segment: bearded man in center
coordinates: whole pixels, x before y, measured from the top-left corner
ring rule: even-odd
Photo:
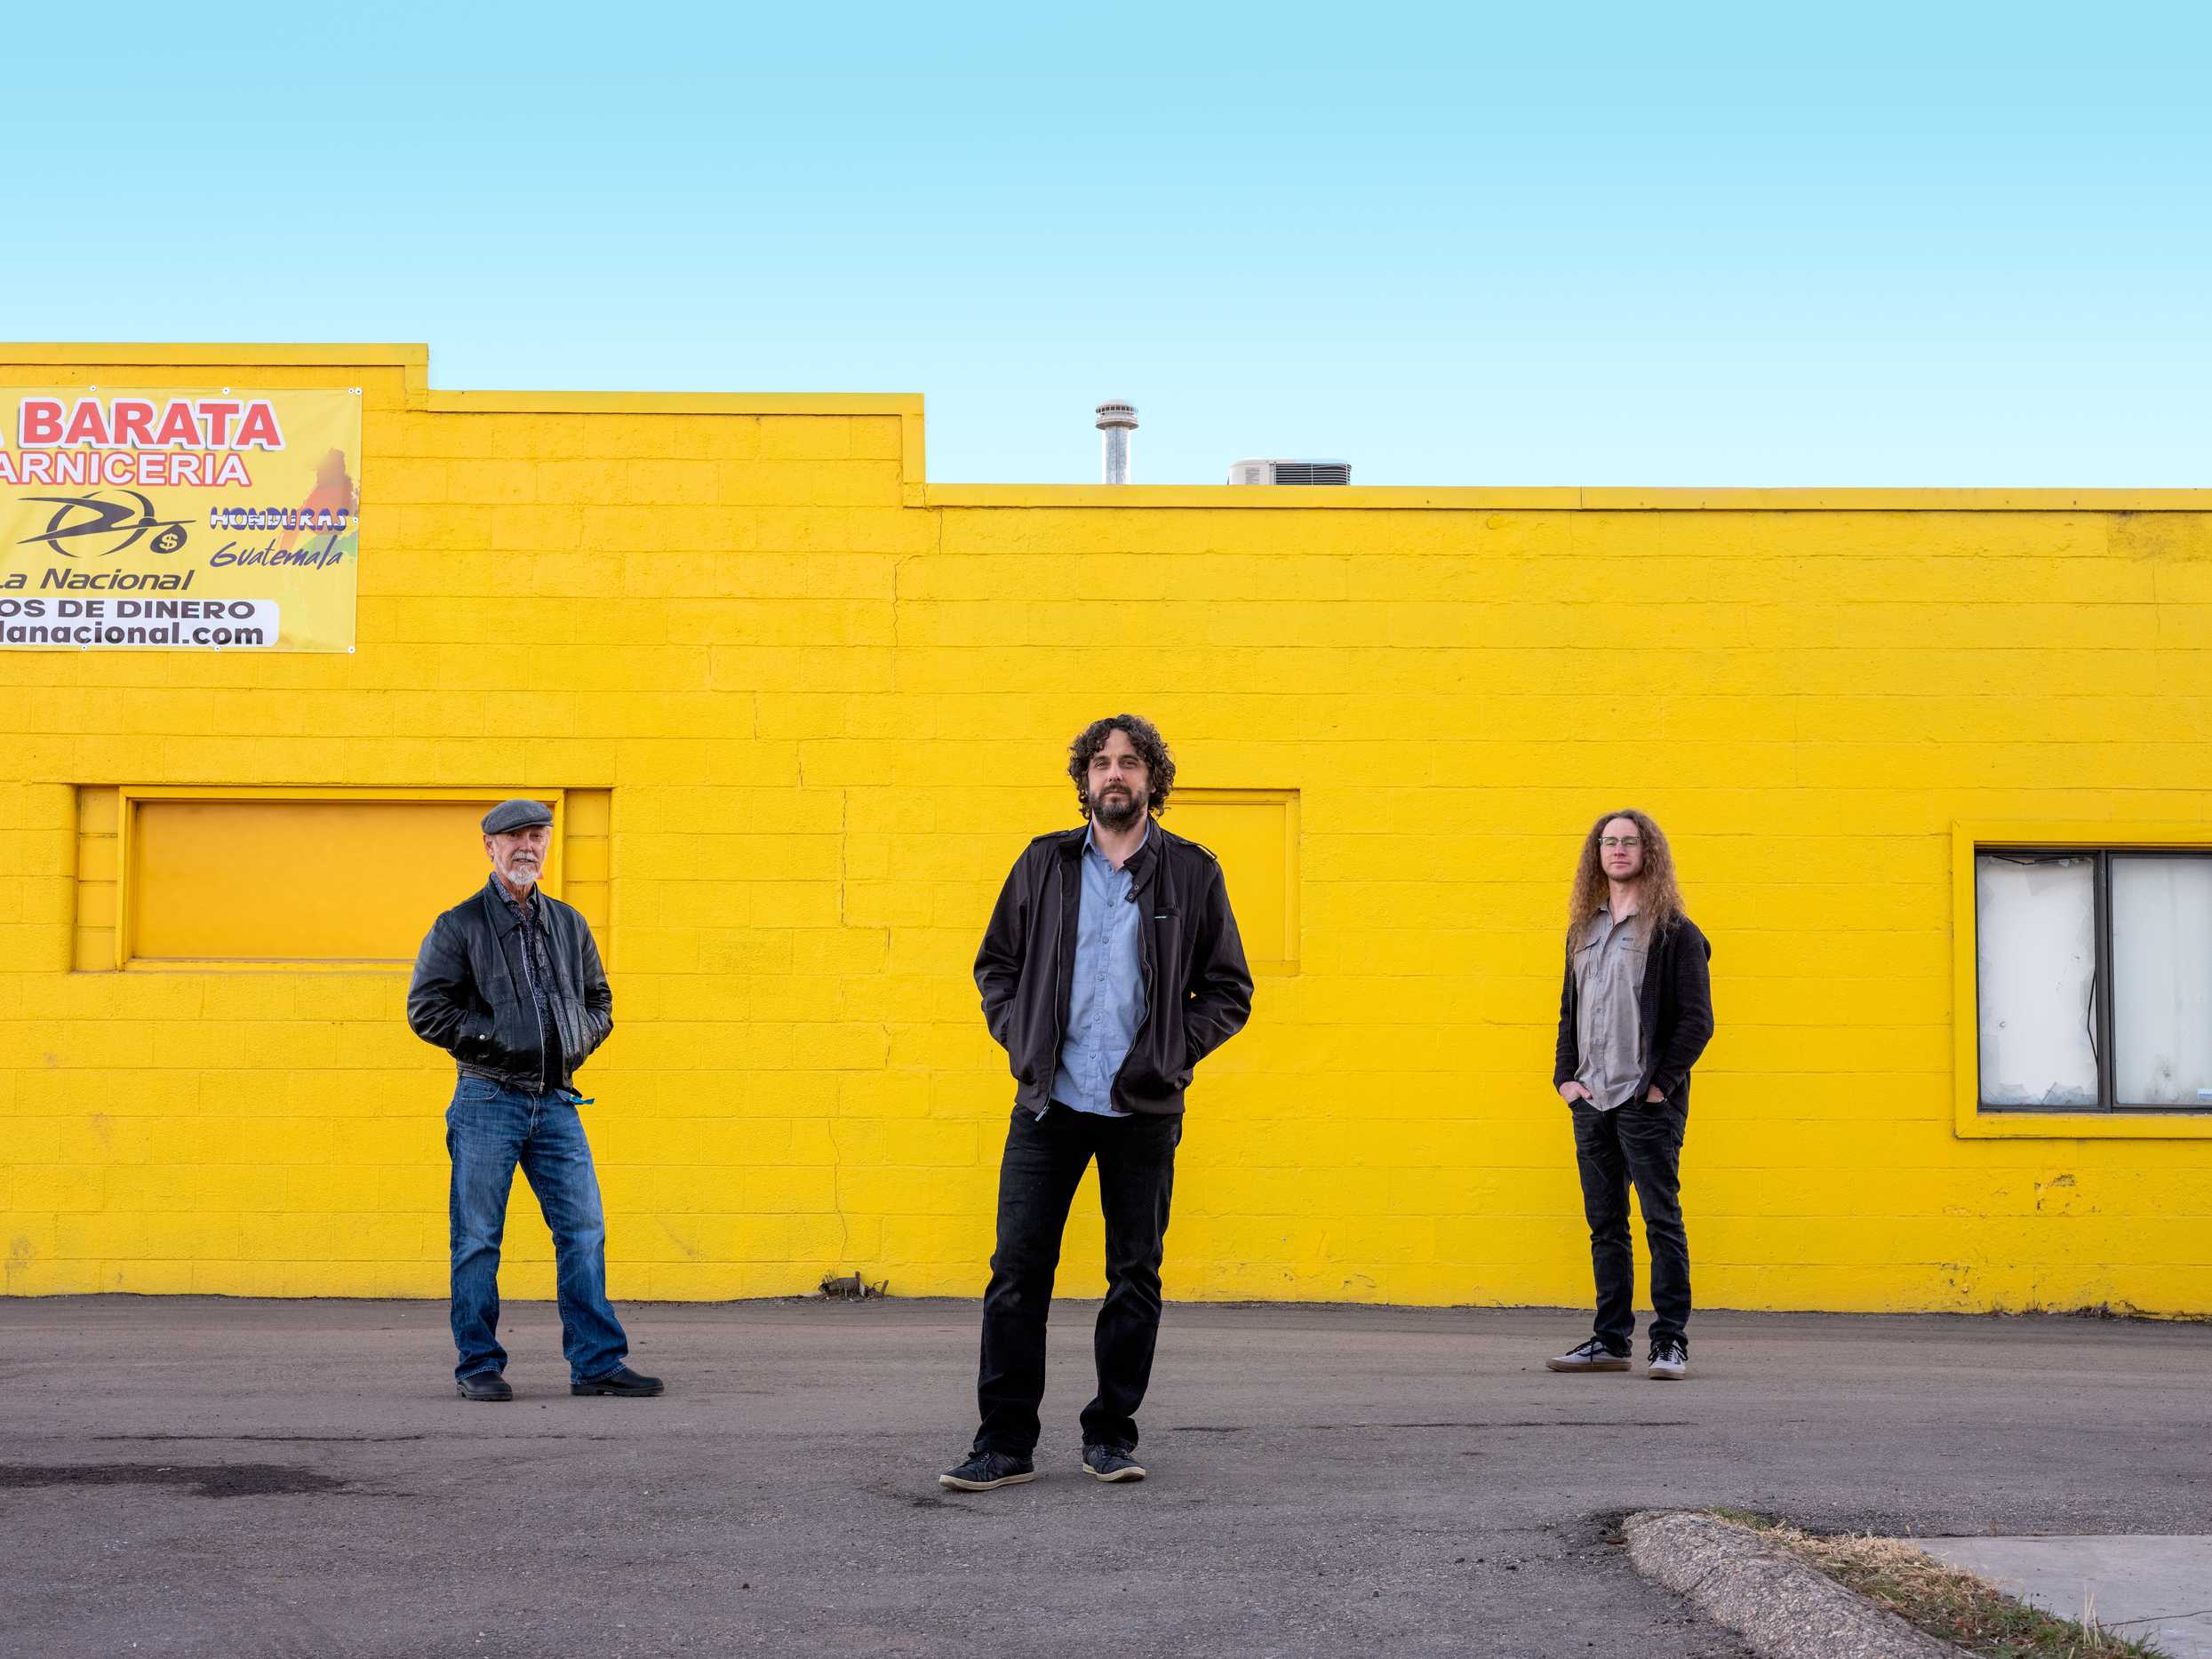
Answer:
[[[993,912],[973,969],[989,1032],[1006,1050],[1016,1089],[1001,1169],[994,1252],[983,1312],[977,1434],[967,1459],[938,1478],[946,1488],[976,1492],[1034,1480],[1050,1304],[1065,1225],[1081,1178],[1095,1158],[1104,1219],[1107,1293],[1096,1325],[1097,1393],[1081,1414],[1083,1468],[1101,1482],[1142,1480],[1136,1416],[1148,1386],[1162,1312],[1161,1268],[1186,1091],[1195,1066],[1246,1024],[1254,989],[1219,863],[1208,849],[1161,827],[1177,771],[1166,742],[1150,722],[1127,713],[1092,722],[1070,745],[1068,767],[1085,822],[1033,840],[1016,860]]]

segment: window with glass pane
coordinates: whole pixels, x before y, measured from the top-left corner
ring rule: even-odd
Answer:
[[[2092,854],[1983,853],[1976,856],[1976,935],[1981,1100],[1989,1106],[2095,1107],[2100,1100],[2095,989],[2096,977],[2096,859]]]
[[[2212,856],[2113,853],[2110,859],[2114,1098],[2121,1107],[2212,1107]]]

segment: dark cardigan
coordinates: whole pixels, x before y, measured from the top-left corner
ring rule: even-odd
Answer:
[[[1649,949],[1639,1000],[1640,1024],[1644,1037],[1642,1073],[1631,1100],[1641,1103],[1655,1085],[1668,1102],[1686,1111],[1691,1068],[1703,1052],[1714,1030],[1708,968],[1712,945],[1686,915],[1661,932]],[[1571,954],[1565,969],[1555,1051],[1554,1089],[1577,1076],[1581,1064],[1577,1038],[1577,987]]]

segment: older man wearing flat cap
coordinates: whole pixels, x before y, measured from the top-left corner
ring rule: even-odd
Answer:
[[[451,1323],[459,1354],[457,1391],[469,1400],[507,1401],[514,1392],[502,1376],[507,1355],[495,1336],[499,1308],[497,1275],[508,1193],[519,1161],[555,1242],[558,1302],[572,1395],[659,1396],[664,1384],[627,1368],[627,1338],[606,1296],[603,1212],[573,1073],[612,1031],[611,993],[589,927],[577,910],[538,890],[551,834],[552,811],[539,801],[514,799],[493,807],[480,825],[492,871],[485,887],[435,920],[419,951],[406,1005],[411,1029],[455,1058],[459,1074],[446,1120],[451,1160]]]

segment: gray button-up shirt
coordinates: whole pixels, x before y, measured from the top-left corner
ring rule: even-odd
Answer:
[[[1591,1104],[1602,1112],[1628,1103],[1642,1073],[1641,1037],[1639,1000],[1649,953],[1643,931],[1634,912],[1616,924],[1609,907],[1602,907],[1588,924],[1576,951],[1577,1038],[1580,1064],[1576,1079],[1591,1091]]]
[[[1146,1010],[1138,931],[1143,906],[1130,902],[1135,879],[1127,861],[1117,871],[1097,849],[1091,831],[1087,830],[1080,864],[1081,881],[1073,984],[1067,1028],[1052,1089],[1052,1098],[1077,1111],[1115,1118],[1131,1115],[1112,1105],[1112,1083],[1128,1053]]]

